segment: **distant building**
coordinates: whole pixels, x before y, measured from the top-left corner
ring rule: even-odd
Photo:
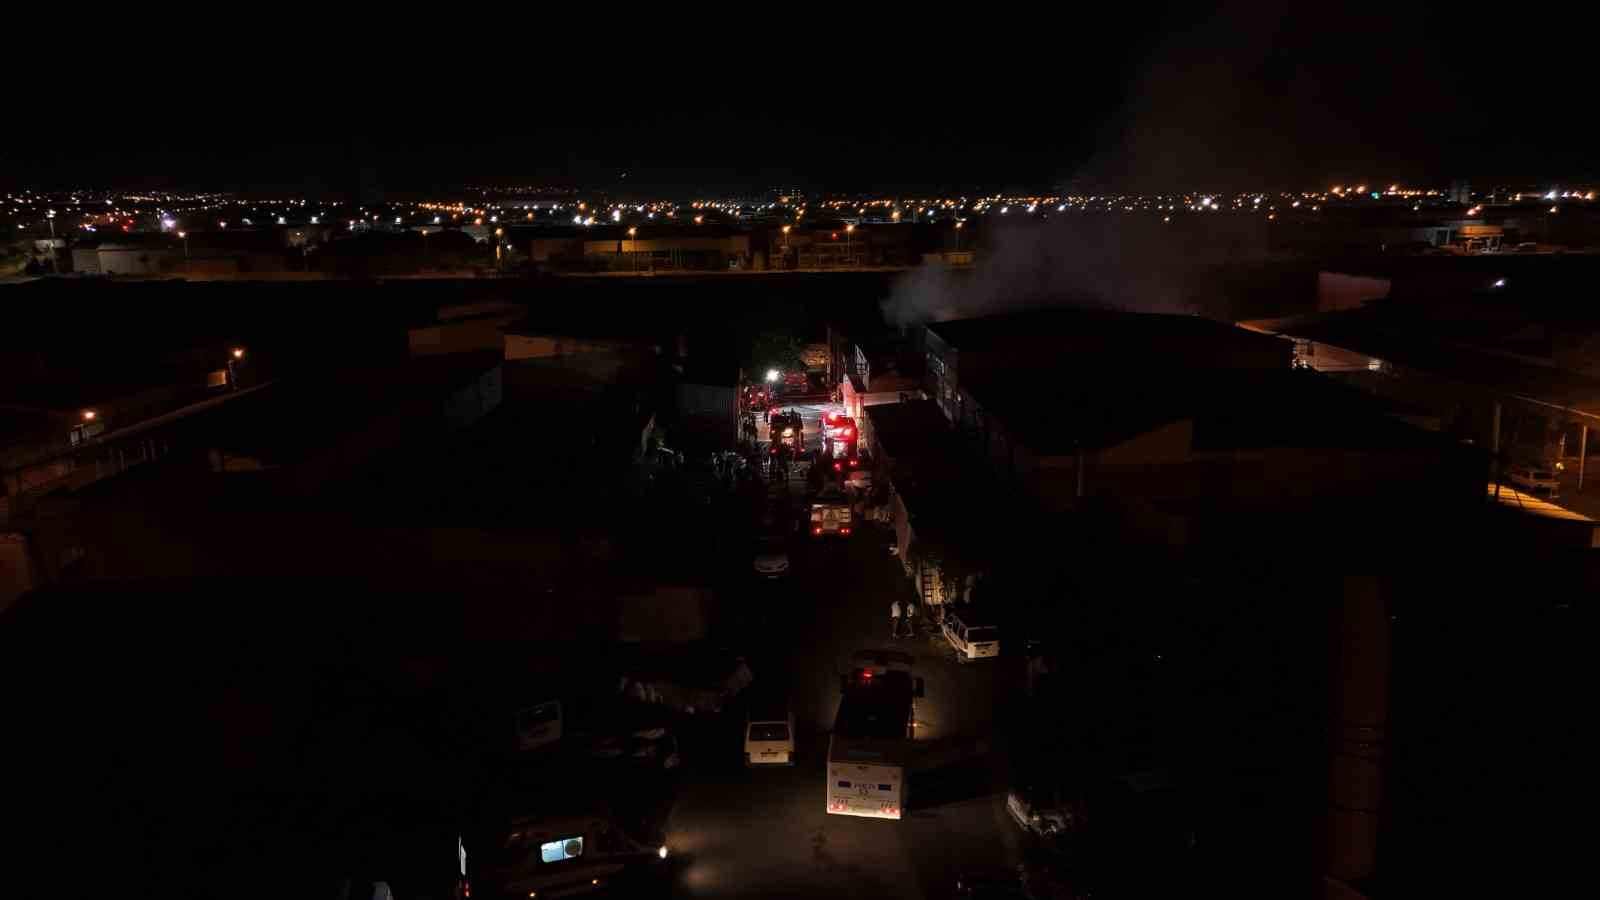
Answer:
[[[673,271],[684,270],[717,271],[765,268],[766,254],[752,252],[751,233],[723,226],[663,225],[639,227],[633,236],[619,226],[578,228],[532,237],[529,243],[530,258],[534,263],[554,269],[629,272]]]

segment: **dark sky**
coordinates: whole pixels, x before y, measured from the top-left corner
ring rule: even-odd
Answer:
[[[1460,6],[1269,4],[1236,2],[1161,9],[1125,5],[991,19],[926,17],[920,28],[870,26],[852,9],[821,35],[804,35],[741,12],[741,30],[654,32],[654,19],[626,17],[627,50],[609,29],[553,28],[549,22],[462,14],[478,50],[438,52],[426,29],[377,33],[364,23],[345,40],[317,16],[287,31],[229,27],[225,40],[73,53],[52,42],[19,68],[40,76],[11,97],[15,134],[0,141],[0,183],[10,186],[206,187],[230,190],[347,193],[358,184],[393,194],[481,183],[538,183],[589,187],[721,191],[795,185],[811,190],[1046,189],[1059,184],[1138,190],[1315,186],[1354,180],[1528,179],[1534,182],[1600,180],[1588,139],[1592,77],[1583,70],[1596,35],[1592,22],[1543,6],[1520,22],[1514,10],[1473,17]]]

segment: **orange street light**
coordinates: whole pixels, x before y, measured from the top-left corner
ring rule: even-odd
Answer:
[[[243,348],[234,347],[231,352],[232,357],[236,360],[244,358],[245,352]]]
[[[82,411],[81,415],[83,420],[86,422],[93,421],[96,417],[97,414],[95,410],[91,409],[87,409]]]

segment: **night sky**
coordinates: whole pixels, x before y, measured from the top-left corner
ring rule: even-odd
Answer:
[[[825,36],[801,35],[751,19],[745,32],[661,34],[649,52],[622,48],[585,30],[556,32],[544,21],[485,22],[483,54],[403,51],[420,39],[369,35],[367,41],[312,40],[324,27],[268,39],[249,29],[212,49],[105,50],[133,58],[131,74],[114,65],[77,65],[62,46],[38,47],[24,69],[49,75],[12,94],[13,133],[0,143],[0,183],[7,187],[152,187],[347,194],[352,190],[397,194],[502,182],[650,192],[753,191],[782,186],[834,191],[1043,190],[1063,185],[1090,190],[1296,188],[1359,180],[1580,182],[1600,179],[1587,139],[1593,77],[1582,71],[1597,33],[1591,23],[1546,6],[1525,21],[1501,9],[1488,21],[1455,6],[1422,7],[1225,3],[1166,10],[1073,8],[1052,18],[933,21],[878,30],[843,14]],[[649,36],[647,16],[628,37]]]

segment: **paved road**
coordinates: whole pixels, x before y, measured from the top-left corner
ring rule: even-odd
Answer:
[[[848,539],[819,542],[801,536],[795,546],[790,583],[778,588],[750,583],[749,602],[775,607],[775,619],[753,637],[758,679],[788,687],[797,718],[799,760],[795,768],[750,772],[738,765],[739,722],[723,729],[727,756],[697,760],[681,784],[668,839],[682,856],[675,892],[681,897],[822,896],[832,893],[879,898],[949,896],[958,871],[998,871],[1015,863],[1020,835],[1003,808],[1006,748],[999,727],[1020,674],[1015,658],[963,667],[928,637],[903,638],[893,643],[916,654],[928,691],[918,710],[920,752],[913,771],[907,817],[899,823],[825,815],[822,777],[828,730],[838,701],[838,678],[856,649],[888,645],[890,601],[914,596],[898,561],[886,553],[890,533],[868,526]],[[808,436],[818,435],[822,404],[803,407]]]

